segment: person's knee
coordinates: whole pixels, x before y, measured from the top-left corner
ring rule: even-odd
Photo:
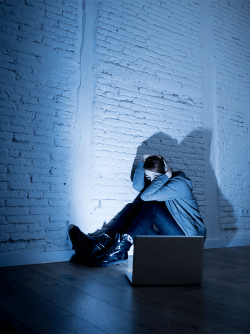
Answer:
[[[153,201],[149,201],[151,202],[147,202],[146,206],[145,204],[145,209],[149,210],[154,213],[159,213],[157,212],[162,211],[162,207],[161,204],[157,203],[159,202]]]

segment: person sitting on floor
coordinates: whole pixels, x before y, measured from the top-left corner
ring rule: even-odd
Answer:
[[[118,264],[128,259],[128,252],[133,243],[133,238],[138,235],[184,235],[189,236],[202,235],[206,239],[206,230],[201,216],[199,210],[197,202],[193,194],[191,180],[181,171],[173,172],[163,157],[156,155],[144,155],[136,168],[133,180],[133,188],[140,193],[133,203],[126,206],[122,213],[108,228],[105,232],[99,235],[86,235],[75,225],[71,226],[69,233],[73,246],[83,256],[87,255],[92,265],[101,266],[106,266]]]

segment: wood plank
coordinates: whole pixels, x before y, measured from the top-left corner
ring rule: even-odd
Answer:
[[[47,275],[41,273],[33,269],[29,266],[20,266],[16,267],[8,267],[5,272],[5,276],[7,276],[16,282],[28,288],[34,292],[42,296],[52,293],[69,292],[73,291],[74,288],[64,284],[57,279],[55,279]],[[72,275],[70,275],[71,281],[75,281]]]
[[[204,287],[208,287],[212,289],[228,293],[250,299],[250,288],[239,284],[234,284],[230,282],[228,282],[224,280],[222,281],[215,278],[209,278],[209,279],[205,277],[203,280],[202,286]]]
[[[28,328],[28,326],[20,321],[15,317],[13,316],[11,312],[9,312],[2,307],[0,305],[0,333],[2,334],[11,333],[24,334],[29,334],[34,333],[34,331]]]
[[[149,333],[153,331],[157,333],[176,333],[176,331],[171,330],[164,325],[152,321],[152,319],[148,319],[132,314],[134,313],[127,312],[119,308],[77,290],[75,293],[68,293],[52,294],[46,297],[49,301],[57,305],[63,305],[64,309],[67,310],[80,318],[110,333]],[[119,302],[123,304],[124,300]]]
[[[249,246],[245,247],[226,248],[216,249],[210,249],[204,250],[204,264],[208,263],[208,261],[211,261],[215,263],[222,264],[222,265],[226,263],[228,267],[229,266],[235,267],[241,270],[241,268],[248,269],[249,269],[250,261],[250,253]]]
[[[206,278],[214,278],[222,282],[230,283],[236,286],[242,286],[248,288],[250,287],[249,283],[249,279],[248,279],[250,272],[248,267],[244,265],[236,267],[231,266],[226,263],[222,263],[208,262],[206,266],[207,267],[204,267],[203,277]]]
[[[0,284],[1,288],[0,293],[0,306],[8,312],[12,314],[16,319],[24,323],[29,322],[36,320],[44,320],[59,317],[73,315],[69,312],[41,297],[29,290],[29,289],[22,286],[11,279],[2,275],[0,279]]]
[[[112,267],[104,268],[87,267],[76,263],[66,262],[49,264],[35,265],[31,265],[32,269],[36,270],[42,273],[54,278],[58,277],[61,281],[65,283],[74,281],[74,277],[77,277],[77,279],[95,279],[116,287],[127,289],[130,287],[126,284],[127,280],[125,276],[124,271],[121,271],[123,267],[119,266],[118,270],[113,270]],[[129,266],[127,264],[125,268]]]
[[[76,272],[84,274],[90,278],[94,278],[103,282],[122,289],[128,290],[130,289],[130,285],[125,275],[126,271],[131,270],[132,262],[132,257],[129,257],[129,261],[125,264],[117,266],[111,267],[89,267],[73,262],[61,262],[57,265],[67,268]],[[84,272],[83,270],[84,267]]]
[[[96,334],[103,334],[108,333],[103,330],[75,316],[70,316],[66,317],[53,319],[47,319],[46,321],[42,321],[32,322],[28,324],[28,328],[34,332],[32,333],[42,334],[46,333],[47,334],[73,334],[77,333]]]

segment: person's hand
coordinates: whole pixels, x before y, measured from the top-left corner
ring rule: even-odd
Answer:
[[[151,155],[146,154],[142,156],[141,161],[145,162],[146,158],[147,158]]]
[[[171,168],[164,174],[167,175],[169,178],[169,180],[172,176],[172,169]]]
[[[164,163],[165,167],[165,172],[166,170],[165,175],[167,175],[170,179],[172,176],[172,170],[167,164],[166,160],[163,158]]]

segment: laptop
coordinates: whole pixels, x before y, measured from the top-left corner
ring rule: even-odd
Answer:
[[[204,240],[204,236],[166,236],[158,235],[150,236],[146,235],[144,236],[136,236],[134,239],[134,250],[132,272],[126,273],[127,277],[132,285],[172,285],[201,284],[203,271],[203,260]]]

